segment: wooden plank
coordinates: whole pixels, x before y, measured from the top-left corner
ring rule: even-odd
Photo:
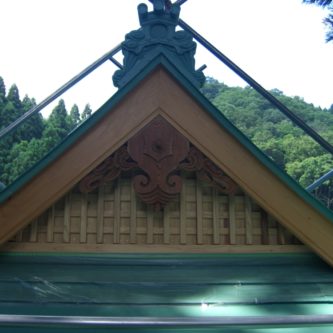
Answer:
[[[88,194],[82,194],[81,197],[81,208],[80,227],[80,243],[86,243],[87,241],[87,230],[88,210]]]
[[[131,244],[135,244],[137,241],[137,213],[136,196],[133,185],[131,183],[131,188],[130,201],[131,199],[130,206],[131,207],[130,210],[131,210],[130,215],[130,242]]]
[[[283,245],[287,244],[286,243],[286,240],[285,229],[279,222],[278,224],[277,236],[278,238],[278,244]]]
[[[154,230],[154,212],[152,206],[148,205],[150,206],[147,206],[147,244],[153,244]]]
[[[163,216],[163,240],[164,244],[170,244],[170,214],[169,205],[167,205],[164,207]]]
[[[66,243],[70,242],[70,212],[71,200],[71,196],[69,192],[65,197],[64,219],[63,240]]]
[[[311,252],[307,246],[301,245],[278,245],[274,246],[268,245],[254,245],[250,246],[246,245],[192,245],[170,245],[140,244],[136,245],[130,244],[83,244],[45,243],[41,244],[37,243],[9,243],[2,245],[0,252],[4,252],[8,251],[15,252],[86,252],[97,253],[101,252],[106,253],[165,253],[195,253],[199,254],[218,253],[298,253],[309,253]]]
[[[187,242],[187,236],[186,225],[187,221],[186,202],[186,182],[183,182],[182,189],[180,195],[180,244],[184,244],[184,246]]]
[[[21,230],[16,234],[15,239],[15,241],[18,242],[22,242],[23,238],[23,230]]]
[[[32,242],[37,242],[38,223],[38,218],[36,219],[31,223],[30,228],[30,234],[29,241]]]
[[[253,239],[252,216],[252,207],[251,198],[247,195],[245,193],[244,200],[245,214],[245,218],[246,238],[246,244],[250,244],[249,245],[253,244]]]
[[[196,228],[197,226],[196,235],[197,244],[203,244],[203,216],[202,197],[202,187],[199,181],[196,181],[196,217],[197,221]]]
[[[115,195],[114,204],[114,215],[113,234],[113,242],[117,245],[120,241],[120,208],[121,203],[120,192],[120,184],[119,180],[118,180],[114,182],[115,189],[114,191]]]
[[[104,187],[103,185],[98,188],[97,211],[97,222],[96,227],[97,239],[97,243],[103,243],[104,237]]]
[[[53,242],[54,240],[54,232],[55,214],[55,205],[53,205],[49,208],[48,212],[47,225],[47,242]]]
[[[229,200],[229,240],[230,244],[236,244],[236,224],[235,205],[235,197],[234,195],[230,195],[228,196]]]
[[[262,240],[262,244],[267,245],[269,244],[269,239],[268,222],[268,215],[266,211],[262,209],[260,210],[261,218],[261,226],[262,234],[261,238]]]
[[[218,207],[219,206],[218,199],[218,192],[216,188],[213,188],[213,244],[220,244],[220,221]]]

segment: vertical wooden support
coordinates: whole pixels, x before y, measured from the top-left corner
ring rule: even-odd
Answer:
[[[166,205],[163,212],[163,240],[164,244],[170,244],[170,212],[169,205]]]
[[[186,224],[186,184],[184,180],[180,196],[180,243],[182,244],[186,244],[187,241]]]
[[[97,239],[97,243],[103,243],[104,233],[104,187],[102,184],[98,189],[97,211],[97,223],[96,227]]]
[[[269,240],[268,223],[268,216],[267,212],[262,209],[260,210],[261,214],[261,221],[262,239],[262,244],[265,245],[269,244]]]
[[[236,244],[236,225],[235,206],[235,199],[234,195],[229,195],[229,232],[230,244]]]
[[[246,239],[246,244],[250,245],[253,244],[253,236],[252,217],[252,205],[251,200],[249,196],[245,194],[244,198],[245,218]]]
[[[81,212],[80,231],[80,243],[86,243],[87,241],[87,232],[88,206],[88,194],[84,193],[81,197]]]
[[[15,239],[15,241],[18,242],[22,242],[23,238],[23,230],[21,230],[16,234]]]
[[[154,224],[153,226],[154,218],[154,213],[153,208],[149,205],[148,204],[147,211],[147,244],[153,244],[153,237],[154,233],[153,230]]]
[[[30,242],[37,242],[37,238],[38,224],[38,218],[32,222],[30,226],[30,239],[29,237]]]
[[[268,244],[273,245],[279,244],[278,225],[278,224],[272,215],[268,214],[268,219],[267,217],[268,225]]]
[[[285,245],[286,243],[286,236],[284,227],[279,223],[278,222],[277,231],[277,240],[279,245]]]
[[[198,182],[200,181],[196,181],[196,214],[197,222],[196,226],[197,238],[197,244],[203,244],[203,217],[202,198],[202,188],[200,183]]]
[[[55,205],[52,205],[48,211],[47,228],[47,242],[53,242],[54,240],[54,232],[55,214]]]
[[[113,235],[113,242],[116,244],[120,243],[120,208],[121,203],[120,196],[120,184],[119,180],[117,181],[115,181],[115,188],[114,211],[114,216]]]
[[[63,240],[65,243],[69,243],[70,241],[70,202],[71,198],[70,194],[68,194],[65,196],[65,200],[64,219],[64,225],[63,236]]]
[[[216,188],[211,189],[213,190],[213,244],[219,244],[220,242],[220,223],[218,208],[218,192]]]
[[[131,193],[130,195],[131,199],[130,206],[131,204],[130,213],[130,242],[131,244],[135,244],[137,240],[137,220],[136,196],[133,185],[131,183]]]

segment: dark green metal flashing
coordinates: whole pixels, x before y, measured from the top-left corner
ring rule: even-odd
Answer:
[[[253,155],[284,183],[306,201],[310,205],[319,211],[333,223],[333,213],[317,200],[281,169],[266,155],[259,149],[240,131],[205,97],[185,74],[183,68],[173,63],[168,54],[163,53],[158,55],[149,63],[115,94],[96,112],[80,126],[69,135],[54,149],[44,158],[0,193],[0,203],[4,202],[30,180],[37,175],[79,139],[83,135],[94,126],[124,98],[133,89],[154,70],[160,67],[164,68],[203,108],[204,110],[212,116],[219,125],[233,136]]]
[[[111,255],[53,256],[25,255],[0,256],[0,312],[2,317],[7,315],[44,316],[66,316],[106,318],[118,318],[143,320],[149,318],[163,319],[173,317],[181,322],[193,318],[200,320],[215,320],[219,317],[230,318],[248,318],[258,316],[272,320],[282,316],[321,316],[333,314],[333,269],[312,254],[274,254],[234,255],[187,255],[169,256]],[[0,319],[0,332],[27,332],[31,326],[31,332],[61,332],[216,332],[262,333],[279,332],[278,328],[284,328],[283,332],[311,332],[309,324],[316,326],[311,328],[317,332],[330,332],[321,329],[333,327],[332,321],[326,325],[311,323],[304,324],[256,325],[229,327],[214,326],[188,327],[181,325],[170,328],[158,326],[154,327],[106,327],[99,325],[74,325],[69,321],[62,326],[58,324],[50,325],[33,324],[22,327],[16,322],[6,326]]]
[[[201,69],[195,71],[195,61],[194,57],[196,50],[196,43],[194,42],[191,34],[185,31],[177,31],[175,30],[179,20],[180,8],[179,4],[173,4],[169,3],[164,0],[153,0],[154,11],[148,13],[148,8],[146,4],[139,4],[138,11],[141,28],[131,32],[126,35],[125,40],[121,45],[124,56],[123,69],[117,70],[112,78],[115,86],[121,88],[135,76],[149,63],[159,54],[167,54],[171,61],[179,68],[183,68],[183,73],[196,87],[201,87],[205,81],[205,77]]]

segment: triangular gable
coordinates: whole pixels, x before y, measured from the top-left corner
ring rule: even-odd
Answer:
[[[0,240],[4,242],[11,237],[25,225],[35,218],[68,191],[83,177],[99,164],[154,118],[159,115],[164,118],[233,179],[257,202],[275,218],[280,221],[301,240],[333,265],[333,230],[332,215],[290,178],[282,172],[235,128],[187,81],[164,59],[158,58],[152,64],[108,102],[87,122],[67,139],[64,144],[48,157],[50,164],[45,163],[43,170],[40,165],[30,171],[31,175],[40,172],[26,183],[21,180],[22,187],[14,193],[11,198],[4,202],[0,208],[0,221],[1,225]],[[12,189],[2,192],[2,199],[6,198]],[[136,83],[140,83],[136,88],[132,89]],[[171,77],[170,73],[177,77]],[[20,214],[16,214],[19,208]]]

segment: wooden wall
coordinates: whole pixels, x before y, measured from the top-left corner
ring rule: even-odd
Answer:
[[[130,252],[268,252],[304,251],[305,247],[292,235],[244,193],[233,195],[222,194],[217,189],[188,176],[183,183],[183,189],[177,200],[167,205],[163,211],[155,211],[141,202],[136,196],[131,185],[130,179],[119,179],[113,183],[105,184],[95,191],[84,195],[74,188],[4,246],[3,251],[29,251]]]

